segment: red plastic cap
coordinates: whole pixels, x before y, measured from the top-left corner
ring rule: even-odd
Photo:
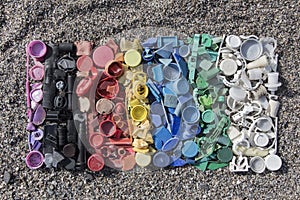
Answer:
[[[84,56],[79,57],[77,61],[77,67],[79,71],[85,72],[89,72],[93,66],[93,60],[88,56],[84,55]]]
[[[96,171],[94,172],[102,170],[104,166],[104,160],[101,156],[97,154],[94,154],[90,156],[87,163],[88,167],[91,171]]]
[[[93,54],[93,60],[95,64],[96,65],[101,68],[104,68],[106,64],[107,63],[112,60],[114,59],[114,54],[112,49],[107,46],[101,46],[97,48],[96,48]]]

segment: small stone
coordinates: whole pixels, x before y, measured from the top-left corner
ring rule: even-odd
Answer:
[[[10,183],[11,179],[11,174],[9,172],[5,171],[3,177],[3,179],[6,184]]]

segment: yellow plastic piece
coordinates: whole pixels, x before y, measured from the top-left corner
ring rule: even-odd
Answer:
[[[142,58],[140,52],[138,52],[138,51],[134,49],[132,49],[128,50],[125,54],[124,59],[125,63],[131,67],[137,67],[141,62]]]
[[[152,136],[152,134],[148,132],[146,135],[145,141],[151,144],[155,143],[154,142]]]
[[[138,106],[136,105],[141,105],[140,101],[138,99],[134,99],[129,101],[131,102],[129,103],[131,107]]]
[[[139,153],[136,153],[135,158],[137,165],[142,166],[140,167],[145,167],[149,165],[150,164],[152,159],[151,160],[151,155],[141,153],[137,152]]]
[[[149,92],[148,88],[144,83],[140,81],[136,81],[134,84],[134,90],[133,88],[134,96],[138,99],[145,99],[147,97]]]
[[[133,120],[137,121],[141,121],[139,122],[146,120],[148,112],[146,108],[145,107],[140,105],[137,105],[135,106],[131,109],[130,114]]]
[[[145,149],[137,148],[138,147],[133,147],[133,151],[144,154],[149,152],[149,148]]]
[[[144,149],[148,148],[148,143],[142,139],[134,139],[134,142],[133,140],[132,146],[133,146],[140,149]]]

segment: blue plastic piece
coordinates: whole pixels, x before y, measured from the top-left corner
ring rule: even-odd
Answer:
[[[175,110],[175,108],[168,107],[167,109],[169,113],[174,114]]]
[[[157,114],[150,114],[151,121],[155,128],[156,126],[156,128],[162,126],[163,124],[161,116]]]
[[[173,119],[172,130],[172,134],[173,136],[177,135],[178,132],[180,128],[181,118],[175,115],[173,115]]]
[[[188,72],[188,68],[187,64],[183,58],[179,55],[175,53],[173,53],[173,56],[178,66],[179,66],[184,77],[187,77]]]
[[[146,84],[150,90],[151,92],[158,102],[162,101],[161,100],[161,97],[160,92],[154,83],[149,78]]]
[[[163,58],[167,59],[170,58],[171,53],[172,55],[173,50],[172,43],[170,43],[163,46],[163,47],[155,51],[155,53]]]
[[[187,164],[193,164],[191,165],[195,164],[195,160],[194,159],[186,158],[186,160],[185,160]]]
[[[172,44],[172,48],[178,46],[178,40],[177,36],[160,36],[162,37],[158,37],[157,40],[157,44],[158,48],[159,48],[165,45],[170,43]]]
[[[148,38],[143,44],[142,42],[142,46],[145,48],[146,47],[156,47],[157,45],[157,38]]]
[[[154,67],[152,67],[153,79],[158,82],[162,82],[164,78],[163,75],[162,65],[160,64]]]
[[[173,150],[178,144],[179,140],[178,138],[172,138],[170,139],[164,143],[163,148],[162,146],[162,151],[167,151],[165,152]]]
[[[162,127],[157,130],[157,131],[153,136],[155,146],[157,150],[161,150],[162,147],[165,142],[169,140],[169,139],[173,137],[172,136],[168,129],[164,128],[166,127]]]
[[[170,164],[171,160],[169,156],[166,153],[162,152],[157,152],[153,157],[153,165],[160,168],[166,167]]]
[[[170,90],[170,86],[168,83],[168,87],[163,87],[162,93],[164,96],[168,94],[176,96],[176,94],[171,88]]]
[[[155,53],[153,53],[151,49],[147,48],[146,47],[142,54],[143,61],[144,60],[148,62],[152,61],[154,57]]]
[[[176,160],[172,163],[171,164],[170,166],[176,167],[180,167],[185,165],[188,163],[186,161],[180,158]]]
[[[182,154],[187,158],[191,158],[195,157],[198,153],[198,145],[193,141],[188,141],[184,142],[184,144],[182,150]]]
[[[160,62],[165,66],[168,66],[172,61],[172,59],[164,59],[160,58],[159,61]]]

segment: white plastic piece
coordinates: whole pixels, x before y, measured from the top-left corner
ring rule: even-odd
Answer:
[[[247,74],[249,78],[249,80],[261,80],[263,78],[262,73],[263,75],[263,70],[260,68],[254,68],[256,69],[251,69],[247,71]]]
[[[220,64],[220,68],[226,76],[230,76],[234,74],[235,74],[235,73],[237,70],[237,62],[236,64],[235,60],[231,59],[224,59]]]
[[[265,85],[268,89],[270,91],[274,93],[276,90],[277,92],[278,87],[282,86],[281,85],[280,81],[279,83],[278,81],[279,73],[277,72],[270,72],[272,73],[268,73],[268,83],[265,84]]]
[[[241,43],[241,40],[238,36],[234,35],[229,35],[228,37],[227,35],[225,42],[226,42],[226,46],[228,46],[229,48],[238,49],[236,48],[240,47]]]
[[[252,158],[251,158],[250,162],[250,166],[251,170],[257,173],[263,173],[265,170],[266,166],[263,158],[259,157],[260,156],[256,156]]]
[[[276,155],[272,154],[267,156],[266,155],[265,160],[266,168],[271,171],[276,171],[280,169],[282,165],[282,161],[280,157]]]
[[[263,51],[262,43],[256,39],[250,38],[246,40],[242,43],[242,44],[240,48],[240,52],[243,57],[247,60],[249,61],[253,61],[259,58],[261,55]]]
[[[268,145],[269,141],[269,138],[267,134],[263,133],[256,133],[253,139],[256,146],[260,147],[264,147]]]
[[[90,106],[90,102],[88,98],[86,97],[79,97],[79,108],[81,112],[87,112],[89,110]]]
[[[229,170],[232,172],[247,172],[249,168],[248,160],[247,157],[239,156],[238,158],[235,156],[233,156],[233,158],[231,162],[229,164]]]
[[[257,119],[256,125],[260,130],[264,132],[268,132],[273,126],[272,120],[268,117],[259,117],[261,118]]]
[[[251,69],[258,68],[266,67],[269,63],[268,58],[266,55],[264,55],[262,56],[256,60],[251,62],[246,65],[247,69]]]
[[[229,91],[230,96],[235,100],[238,101],[244,101],[246,97],[247,94],[245,90],[244,90],[239,87],[231,87]]]

